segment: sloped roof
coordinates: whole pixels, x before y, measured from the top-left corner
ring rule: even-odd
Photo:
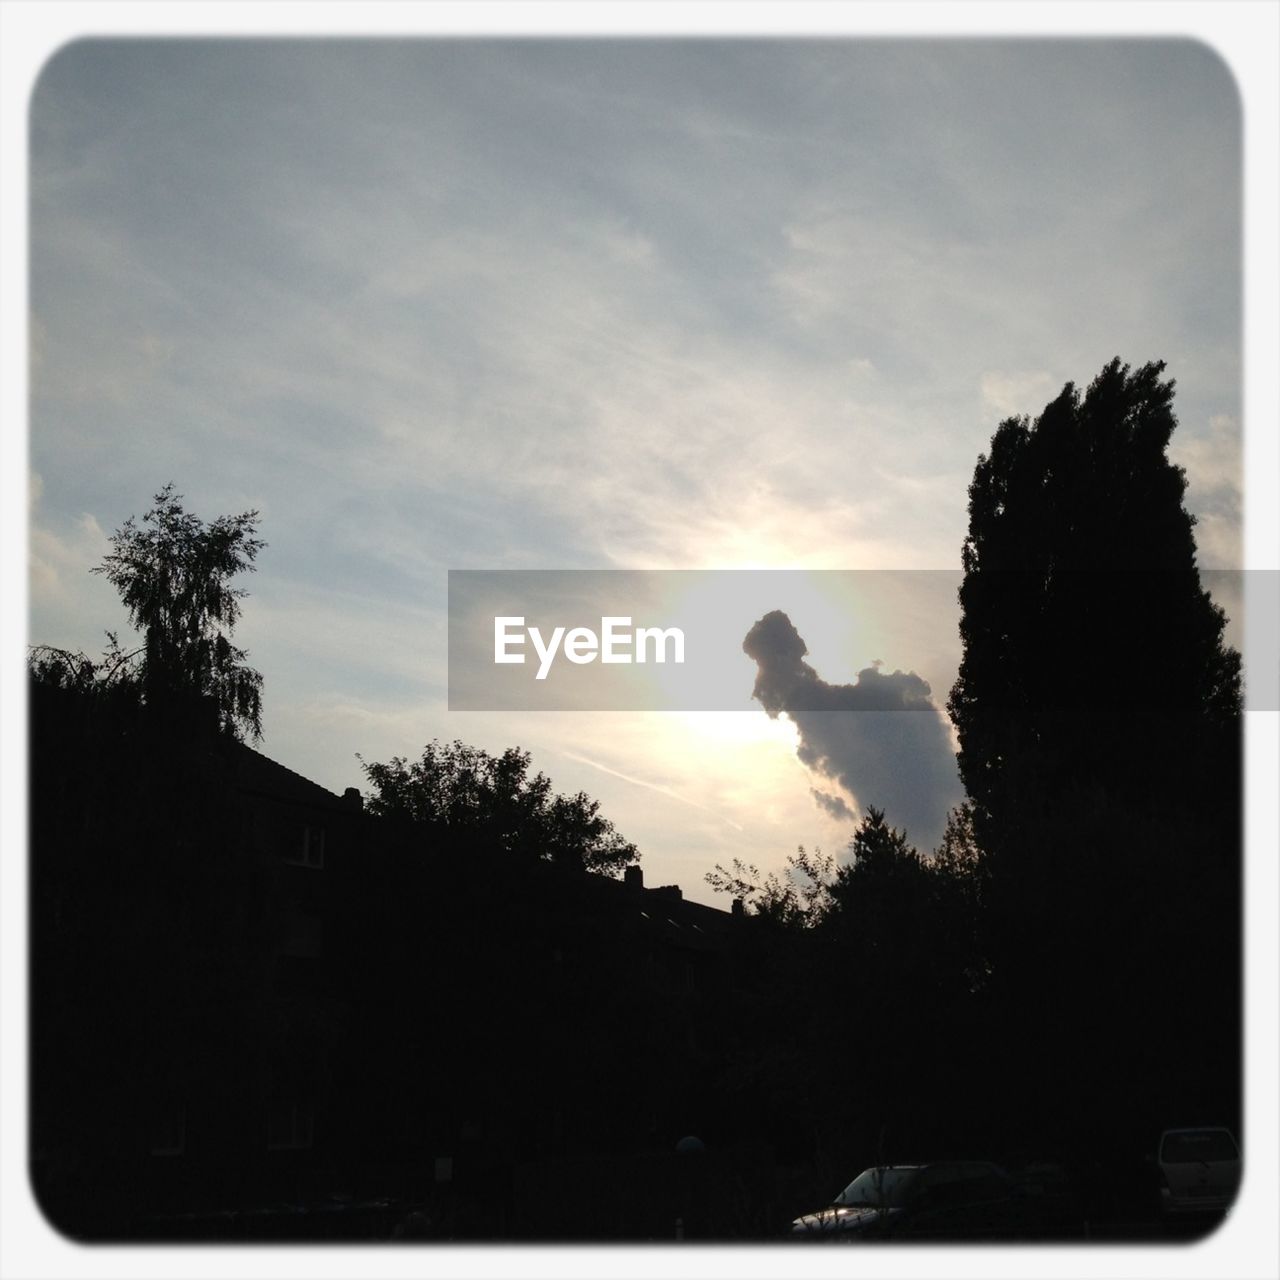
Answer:
[[[235,784],[242,790],[280,801],[340,811],[345,811],[348,807],[341,797],[259,752],[243,744],[237,744],[234,774]]]

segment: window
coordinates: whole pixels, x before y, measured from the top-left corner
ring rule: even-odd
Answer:
[[[185,1107],[178,1105],[157,1107],[152,1114],[148,1130],[148,1142],[150,1154],[154,1156],[179,1156],[185,1154]]]
[[[322,869],[324,865],[325,845],[325,828],[319,825],[307,824],[302,827],[300,843],[294,846],[284,859],[291,864],[309,867],[315,869]]]
[[[931,1207],[940,1208],[955,1205],[969,1205],[1000,1197],[1007,1189],[1003,1178],[995,1167],[983,1164],[941,1164],[922,1169],[913,1186],[913,1195],[925,1196]]]
[[[267,1143],[268,1149],[275,1150],[310,1148],[313,1144],[314,1132],[314,1114],[310,1107],[296,1103],[272,1104],[269,1109]]]

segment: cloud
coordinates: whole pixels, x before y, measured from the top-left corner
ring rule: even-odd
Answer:
[[[981,392],[983,405],[1001,418],[1024,415],[1036,416],[1060,388],[1049,373],[1044,371],[1009,373],[988,370],[981,377]]]
[[[1219,413],[1210,419],[1208,433],[1193,434],[1175,433],[1169,449],[1170,459],[1185,469],[1187,476],[1186,506],[1196,515],[1197,525],[1195,532],[1200,567],[1237,568],[1243,564],[1242,534],[1243,514],[1242,434],[1234,417]]]
[[[682,795],[671,787],[657,784],[610,767],[588,757],[568,750],[560,752],[566,758],[588,766],[610,776],[621,780],[633,786],[647,789],[686,805],[707,812],[717,812],[713,807]],[[732,827],[740,831],[743,829],[740,824],[734,823],[726,819]]]
[[[268,543],[244,618],[243,639],[267,680],[270,751],[332,785],[350,782],[351,752],[408,751],[434,733],[578,754],[593,764],[549,756],[576,786],[609,788],[609,815],[676,879],[743,852],[763,867],[796,842],[848,829],[803,790],[793,736],[746,745],[685,734],[682,720],[620,739],[624,717],[455,720],[442,711],[444,568],[955,568],[973,462],[1005,410],[1035,412],[1066,379],[1087,380],[1109,357],[1169,356],[1185,423],[1238,409],[1239,173],[1235,93],[1211,54],[1188,44],[845,43],[411,42],[83,42],[52,60],[31,103],[32,463],[45,482],[33,543],[32,638],[93,648],[123,614],[110,585],[86,572],[102,555],[104,535],[79,520],[89,510],[110,530],[171,478],[200,512],[261,508]],[[898,805],[870,762],[833,801]],[[893,650],[942,690],[955,655]],[[1231,518],[1197,505],[1202,559]],[[599,771],[598,765],[673,788],[711,814]],[[954,640],[954,592],[922,632]],[[928,715],[834,715],[871,733],[876,720],[934,722]],[[1212,450],[1188,470],[1195,504]]]
[[[843,798],[836,794],[825,792],[817,788],[811,788],[810,793],[819,807],[835,818],[842,821],[855,821],[857,817],[856,813]]]
[[[91,513],[82,513],[67,528],[56,529],[33,520],[30,530],[29,553],[29,579],[33,600],[41,605],[73,600],[84,586],[83,577],[100,562],[110,549],[109,538]],[[38,489],[33,483],[32,508],[38,503]]]
[[[758,664],[754,695],[771,718],[786,713],[799,731],[798,757],[813,772],[840,785],[862,808],[881,807],[895,825],[906,826],[918,844],[929,849],[941,838],[948,810],[962,798],[946,716],[932,700],[930,685],[914,672],[884,672],[878,662],[860,671],[854,684],[835,685],[823,680],[804,659],[809,649],[788,616],[777,609],[757,621],[743,641],[743,651]],[[843,800],[814,787],[813,798],[829,815],[840,816]]]

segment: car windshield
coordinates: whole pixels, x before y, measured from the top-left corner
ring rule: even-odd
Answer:
[[[1238,1151],[1230,1133],[1222,1129],[1175,1132],[1166,1134],[1162,1145],[1161,1160],[1166,1163],[1195,1163],[1221,1161],[1232,1161],[1238,1159]]]
[[[866,1170],[851,1182],[836,1198],[834,1203],[840,1205],[857,1205],[862,1204],[880,1207],[901,1207],[905,1185],[916,1168],[912,1167],[879,1167]]]

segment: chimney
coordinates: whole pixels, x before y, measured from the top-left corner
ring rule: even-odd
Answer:
[[[731,915],[735,918],[742,918],[745,914],[744,900],[740,897],[732,899],[731,910]]]
[[[643,872],[641,866],[637,864],[625,866],[624,873],[624,883],[629,893],[637,893],[643,889]]]
[[[356,787],[349,787],[344,790],[342,797],[343,806],[347,808],[356,811],[362,811],[363,805],[363,799],[361,794]]]

